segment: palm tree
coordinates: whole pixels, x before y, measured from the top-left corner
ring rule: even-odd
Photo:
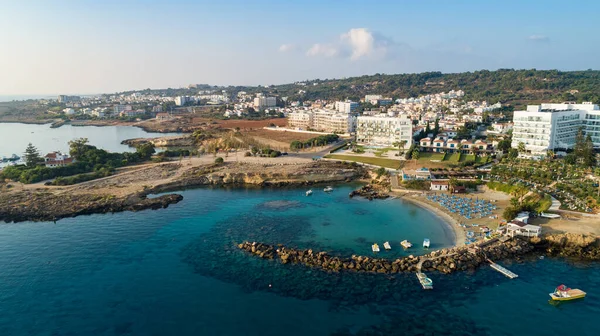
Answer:
[[[416,169],[416,164],[419,158],[420,154],[419,150],[416,148],[415,148],[412,153],[412,157],[415,161],[415,167]]]

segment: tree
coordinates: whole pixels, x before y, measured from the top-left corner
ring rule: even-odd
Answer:
[[[458,185],[458,181],[455,177],[451,177],[449,181],[449,191],[452,192],[454,191],[454,188]]]
[[[420,155],[420,154],[419,150],[415,148],[412,153],[412,159],[417,160],[419,159]]]
[[[522,205],[523,198],[529,191],[527,188],[521,185],[517,185],[513,190],[511,193],[517,200],[518,204],[521,205]]]
[[[519,142],[517,148],[518,153],[523,153],[527,150],[526,149],[525,143],[521,142]]]
[[[510,148],[508,155],[509,158],[513,159],[517,158],[519,153],[517,149],[513,148]]]
[[[24,156],[25,156],[26,165],[29,167],[34,167],[39,163],[43,160],[42,159],[37,148],[30,143],[29,143],[25,150]]]
[[[214,164],[220,164],[224,163],[224,159],[221,157],[217,157],[214,162],[216,163]]]
[[[573,148],[573,152],[578,159],[584,159],[586,150],[585,138],[584,134],[583,127],[579,127],[575,140],[575,143]]]
[[[87,148],[88,144],[89,143],[88,138],[79,138],[68,142],[70,150],[69,151],[70,156],[76,159],[77,160],[81,160],[81,159]]]
[[[154,145],[150,142],[148,142],[143,144],[136,147],[136,151],[140,156],[141,158],[146,160],[151,158],[150,157],[155,153],[155,150]]]
[[[498,142],[498,143],[497,147],[499,151],[505,152],[511,149],[511,140],[509,139],[505,139]]]
[[[504,209],[503,216],[505,220],[510,221],[514,219],[520,211],[519,209],[511,206]]]
[[[465,126],[463,126],[459,128],[457,132],[457,138],[460,139],[466,139],[471,138],[471,131]]]
[[[588,167],[592,167],[596,165],[596,159],[594,149],[594,145],[590,134],[588,134],[585,141],[584,145],[583,156],[583,161],[584,165]]]
[[[402,150],[404,150],[406,143],[407,145],[407,140],[401,140],[399,143],[399,148]]]

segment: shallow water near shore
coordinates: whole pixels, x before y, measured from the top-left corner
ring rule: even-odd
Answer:
[[[597,335],[600,330],[594,319],[600,312],[600,266],[596,263],[576,263],[552,258],[500,262],[521,277],[512,281],[487,267],[468,273],[445,275],[430,273],[435,285],[432,291],[421,290],[414,274],[384,275],[347,273],[332,274],[298,265],[283,265],[276,261],[259,259],[239,251],[235,244],[245,240],[285,244],[293,247],[318,249],[345,255],[351,254],[374,255],[369,248],[374,241],[381,245],[380,257],[394,257],[408,254],[399,247],[399,240],[408,239],[415,243],[414,254],[427,253],[420,246],[424,237],[430,238],[435,248],[449,247],[453,241],[452,233],[436,216],[417,206],[398,200],[369,201],[347,198],[353,185],[334,185],[334,192],[326,195],[321,188],[313,187],[314,196],[304,197],[305,189],[199,189],[183,191],[184,200],[163,210],[86,216],[66,219],[56,222],[0,224],[0,335],[353,335],[357,334],[408,335],[452,334],[459,335]],[[548,293],[561,283],[588,291],[588,297],[582,301],[554,306],[548,303]],[[394,250],[385,253],[382,243],[388,239]]]

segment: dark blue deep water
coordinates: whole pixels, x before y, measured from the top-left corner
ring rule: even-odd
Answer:
[[[502,261],[504,265],[521,276],[512,281],[486,267],[473,272],[449,275],[431,274],[436,288],[430,292],[421,290],[413,274],[391,276],[347,273],[331,274],[301,266],[256,259],[237,250],[235,244],[244,240],[280,243],[297,247],[322,249],[341,254],[370,254],[370,244],[390,240],[394,250],[379,256],[405,255],[397,244],[407,238],[419,246],[425,236],[438,248],[450,246],[453,241],[452,232],[433,215],[415,206],[398,200],[370,201],[347,198],[351,186],[337,186],[330,196],[316,189],[313,197],[304,197],[304,190],[251,190],[201,189],[185,191],[183,201],[164,210],[87,216],[62,220],[56,223],[0,224],[0,335],[380,335],[600,335],[600,265],[534,257],[518,261]],[[548,303],[548,293],[561,283],[588,291],[588,297],[582,301],[555,306]],[[411,253],[424,253],[416,247]]]

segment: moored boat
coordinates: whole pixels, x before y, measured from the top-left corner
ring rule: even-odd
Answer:
[[[308,190],[307,192],[306,190],[306,196],[308,196],[312,195],[313,191],[312,190]]]
[[[332,192],[333,190],[334,189],[330,186],[328,186],[324,188],[324,192]]]
[[[587,294],[585,292],[579,289],[573,289],[569,288],[563,284],[556,288],[554,292],[549,294],[552,300],[557,301],[567,301],[579,299],[584,298]]]
[[[403,240],[400,244],[405,248],[409,248],[412,247],[412,243],[407,240]]]
[[[425,238],[423,242],[423,247],[425,248],[429,248],[430,246],[430,240],[427,238]]]
[[[372,245],[372,251],[375,252],[379,252],[380,250],[379,245],[375,243],[375,244]]]
[[[423,288],[424,289],[433,289],[433,281],[429,278],[424,273],[418,272],[417,275],[417,277]]]
[[[390,243],[386,241],[383,245],[386,250],[391,250],[391,248]]]

